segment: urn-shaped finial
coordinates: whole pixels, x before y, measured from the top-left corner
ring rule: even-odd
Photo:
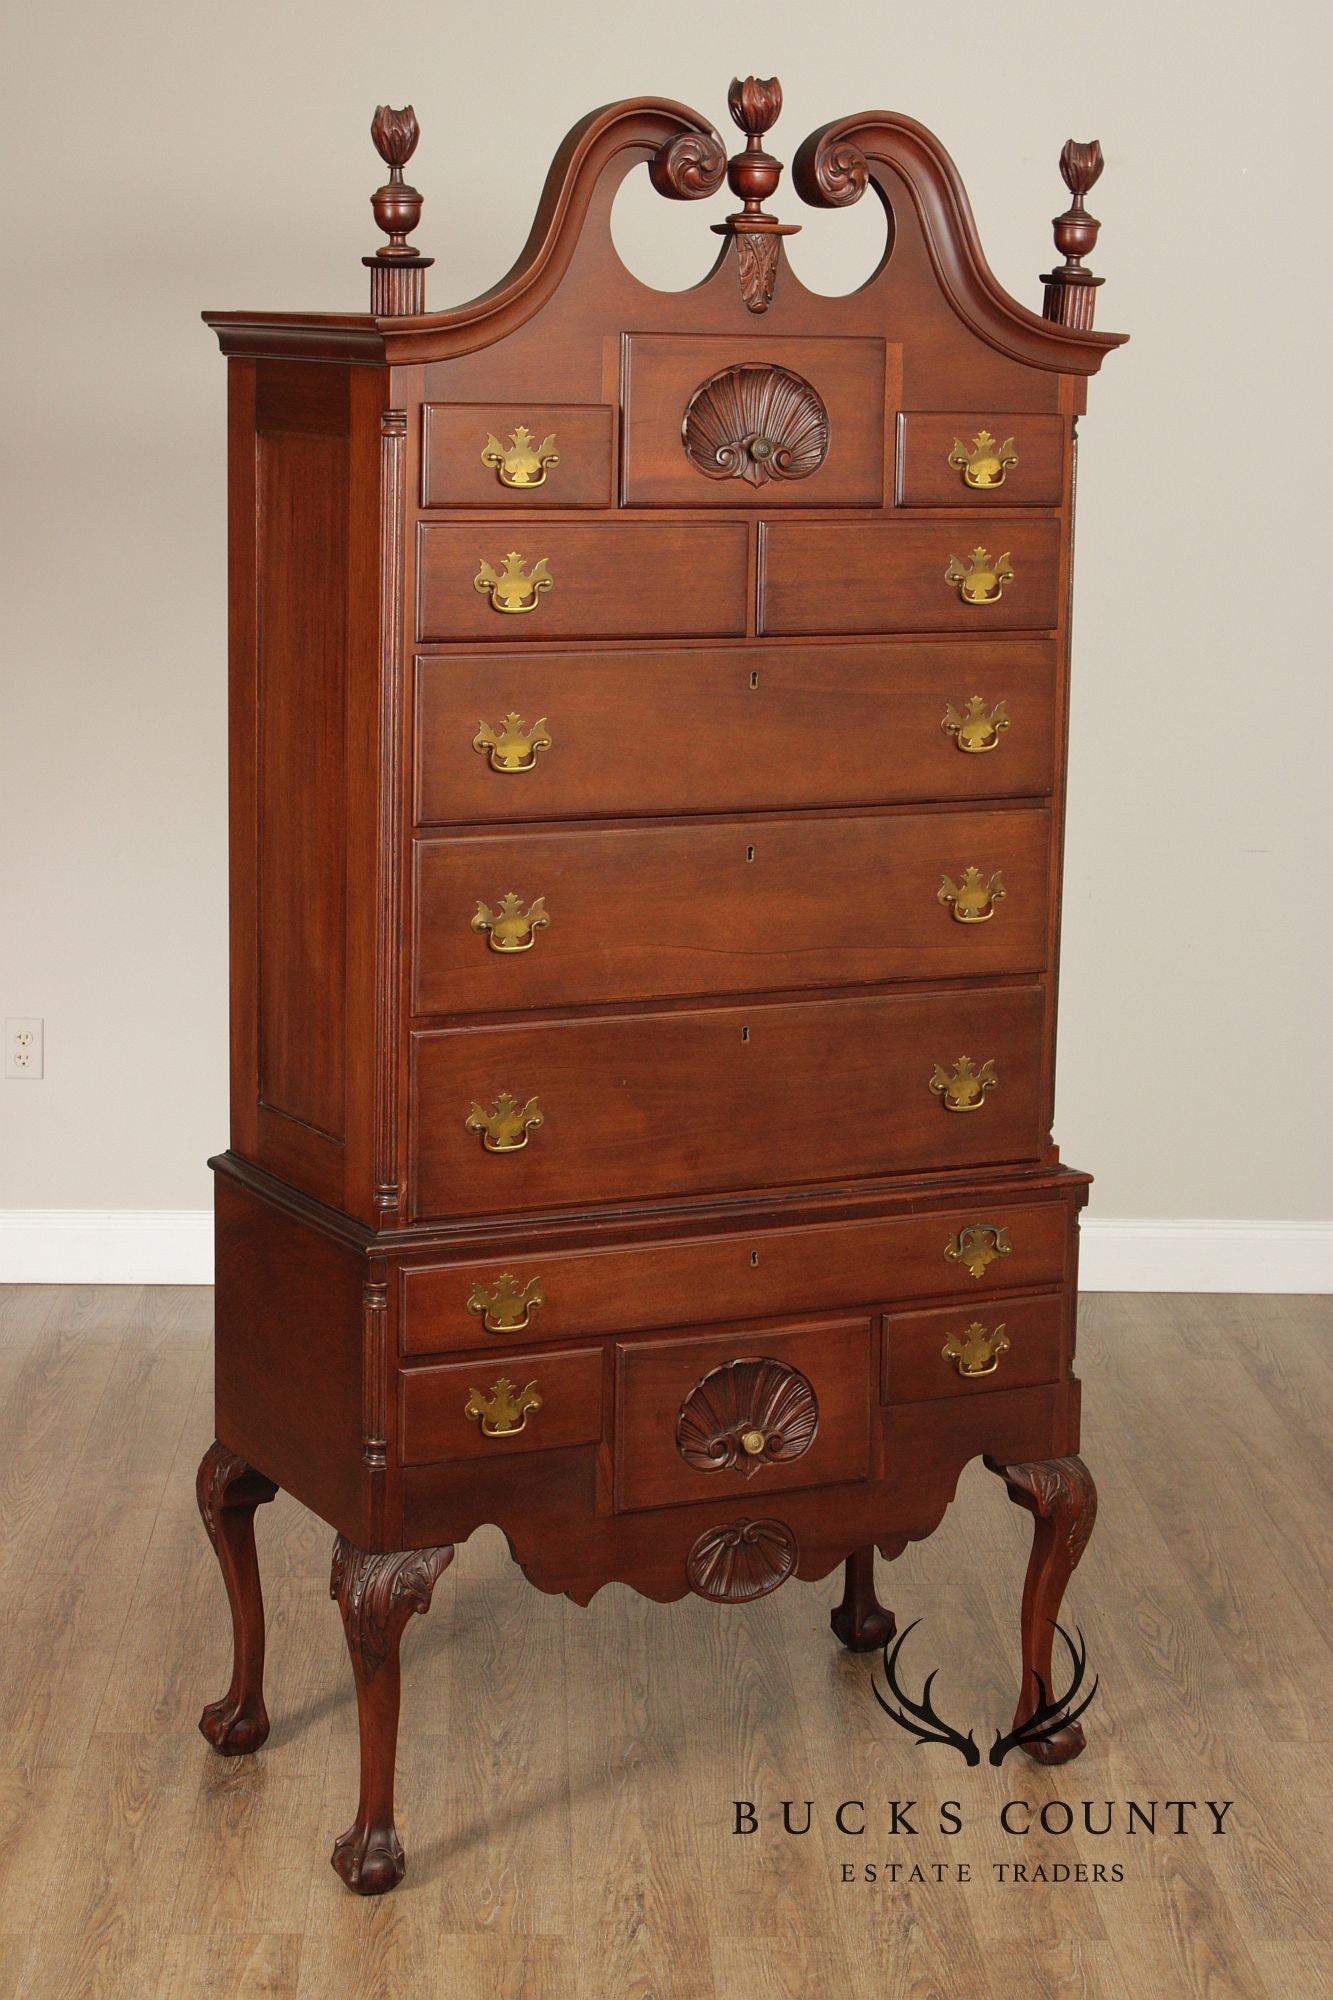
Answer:
[[[403,169],[415,151],[420,134],[413,106],[400,109],[380,104],[372,119],[371,134],[376,150],[389,169],[389,180],[370,197],[375,222],[390,240],[362,261],[371,269],[371,311],[382,316],[418,313],[424,310],[424,272],[434,260],[422,256],[406,239],[419,223],[423,202],[422,194],[404,181]]]
[[[1099,141],[1078,142],[1070,138],[1060,154],[1060,173],[1072,197],[1071,206],[1053,221],[1054,242],[1065,263],[1043,277],[1046,290],[1043,312],[1046,318],[1074,328],[1089,329],[1093,323],[1096,288],[1102,283],[1083,267],[1082,259],[1095,247],[1101,223],[1085,210],[1084,198],[1100,178],[1105,163]]]

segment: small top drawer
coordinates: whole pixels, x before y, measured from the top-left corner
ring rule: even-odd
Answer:
[[[424,522],[418,528],[418,633],[423,640],[479,640],[538,645],[558,637],[743,636],[747,627],[748,531],[744,522],[680,523],[569,522],[534,518],[520,523],[512,516],[480,516],[468,524]]]
[[[985,509],[1060,505],[1062,496],[1066,419],[1050,415],[910,411],[900,413],[898,423],[897,504],[906,507],[952,507],[975,505]]]
[[[1049,630],[1057,621],[1061,528],[1058,520],[1009,513],[979,520],[976,515],[959,514],[932,519],[829,522],[774,520],[761,523],[760,630],[766,635],[919,632],[988,634],[1001,630]]]
[[[426,508],[466,506],[493,507],[510,501],[517,507],[605,507],[612,503],[613,415],[609,407],[517,403],[501,405],[426,404],[423,414],[422,503]]]

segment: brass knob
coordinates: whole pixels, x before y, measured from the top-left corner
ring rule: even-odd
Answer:
[[[982,429],[975,436],[970,449],[957,437],[947,459],[949,466],[962,472],[964,484],[971,489],[985,491],[1004,485],[1006,472],[1019,463],[1012,436],[999,443],[988,430]]]
[[[481,454],[482,462],[496,471],[500,484],[511,489],[533,489],[544,485],[548,469],[559,463],[559,456],[555,449],[555,433],[548,434],[539,446],[535,446],[532,431],[521,424],[509,433],[510,443],[506,449],[494,434],[488,434],[487,443]]]
[[[503,558],[503,570],[497,571],[482,557],[474,584],[477,591],[488,595],[492,608],[501,613],[521,614],[535,611],[542,592],[548,592],[555,586],[544,557],[535,562],[529,571],[523,570],[524,559],[518,551],[510,551]]]
[[[766,1444],[766,1438],[760,1430],[750,1429],[743,1433],[740,1441],[745,1452],[752,1456],[756,1456],[763,1452]]]
[[[550,747],[551,741],[544,716],[529,726],[516,711],[507,714],[499,730],[481,720],[472,747],[481,754],[489,754],[490,768],[503,774],[521,773],[534,769],[539,751]]]

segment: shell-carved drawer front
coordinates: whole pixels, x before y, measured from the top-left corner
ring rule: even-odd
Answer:
[[[764,1314],[846,1309],[894,1298],[956,1295],[968,1324],[995,1293],[1060,1281],[1066,1271],[1072,1212],[1064,1200],[1013,1206],[1012,1197],[989,1197],[935,1212],[762,1230],[651,1244],[532,1256],[519,1251],[481,1261],[411,1266],[402,1271],[400,1322],[404,1352],[425,1354],[477,1347],[500,1350],[520,1333],[535,1341],[753,1319]]]
[[[632,334],[627,336],[623,498],[626,506],[880,505],[884,495],[884,414],[885,344],[876,338],[714,338]]]
[[[621,1343],[616,1351],[616,1506],[625,1510],[712,1499],[723,1509],[741,1498],[747,1511],[762,1511],[766,1492],[864,1477],[868,1467],[870,1330],[865,1318],[760,1332],[733,1332],[715,1337]]]
[[[1041,1033],[1043,990],[1036,982],[1008,987],[783,1003],[758,1002],[666,1012],[423,1031],[412,1037],[414,1178],[417,1214],[441,1217],[674,1195],[877,1176],[910,1170],[1033,1159],[1042,1148]]]
[[[953,647],[933,643],[588,652],[532,657],[506,650],[483,660],[450,657],[419,660],[417,681],[417,818],[422,823],[508,821],[934,800],[1040,797],[1051,791],[1054,750],[1054,649],[1045,642],[1002,641]]]
[[[997,512],[983,521],[966,513],[934,519],[844,523],[768,521],[761,525],[760,630],[773,635],[849,632],[933,631],[981,635],[1004,629],[1050,630],[1057,622],[1061,526],[1053,519]]]
[[[898,421],[898,505],[954,508],[974,505],[981,511],[1020,507],[1055,507],[1062,499],[1067,421],[1059,416],[973,412],[902,412]]]
[[[512,502],[516,519],[532,508],[591,506],[604,508],[612,503],[613,413],[608,407],[514,403],[505,405],[426,404],[423,414],[422,500],[425,507],[466,506],[493,507]]]
[[[887,1403],[904,1403],[997,1390],[1023,1388],[1059,1379],[1063,1368],[1068,1305],[1060,1295],[1028,1299],[1008,1297],[989,1306],[978,1300],[961,1300],[951,1308],[884,1316],[883,1327],[882,1398]]]
[[[602,1431],[602,1349],[478,1355],[476,1362],[400,1371],[402,1456],[404,1464],[487,1457],[508,1452],[529,1452],[597,1442]]]
[[[817,962],[821,982],[830,986],[922,977],[1042,970],[1048,961],[1049,814],[1042,810],[860,816],[838,820],[760,820],[422,840],[415,847],[414,1008],[419,1015],[587,1004],[664,996],[801,987]]]
[[[742,636],[746,629],[748,578],[747,530],[743,522],[687,523],[575,522],[512,510],[506,516],[481,515],[466,523],[424,521],[418,528],[418,635],[425,640],[466,640],[540,645],[552,637]]]

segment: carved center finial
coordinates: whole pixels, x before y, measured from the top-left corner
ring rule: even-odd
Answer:
[[[782,89],[777,78],[763,80],[752,76],[733,80],[728,91],[728,107],[734,123],[746,134],[746,148],[728,161],[727,176],[732,192],[743,201],[742,212],[733,222],[755,221],[771,226],[773,219],[766,216],[761,203],[776,191],[783,165],[763,149],[763,135],[774,125],[782,109]]]

